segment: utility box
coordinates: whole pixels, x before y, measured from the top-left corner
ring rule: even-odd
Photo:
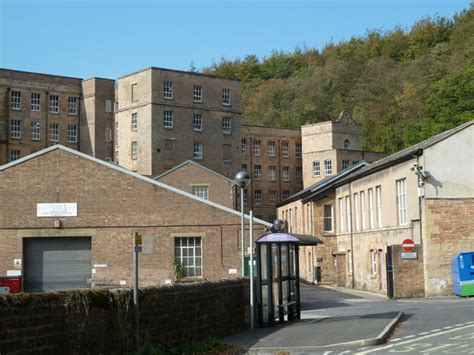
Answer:
[[[8,288],[8,293],[12,294],[14,293],[18,293],[22,292],[22,287],[21,276],[17,276],[13,277],[9,276],[0,276],[0,287],[4,288]]]
[[[453,285],[453,289],[455,294],[461,296],[470,296],[474,295],[474,252],[465,252],[459,254],[451,259],[451,268]]]

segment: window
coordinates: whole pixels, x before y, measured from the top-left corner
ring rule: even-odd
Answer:
[[[290,179],[289,168],[288,166],[284,166],[282,169],[282,180],[285,181],[289,181]]]
[[[173,82],[171,81],[164,81],[163,84],[163,97],[166,99],[173,99]]]
[[[257,205],[261,205],[262,203],[262,190],[254,190],[254,204]]]
[[[40,93],[31,93],[31,110],[34,111],[40,111]]]
[[[57,95],[50,95],[50,112],[53,113],[59,113],[59,96]]]
[[[241,140],[241,154],[245,154],[247,150],[247,148],[246,139],[244,138],[242,139]]]
[[[260,140],[254,140],[253,143],[253,155],[256,156],[260,156],[261,152]]]
[[[222,105],[229,106],[231,105],[230,90],[231,89],[222,89]]]
[[[357,160],[353,160],[352,163],[352,165],[354,165],[358,164],[359,161]]]
[[[289,143],[282,143],[282,157],[289,157]]]
[[[192,194],[203,199],[208,200],[209,198],[209,186],[197,185],[196,186],[192,186]]]
[[[50,137],[49,137],[51,142],[58,142],[59,140],[59,124],[57,123],[52,123],[49,128],[50,130]]]
[[[21,121],[19,120],[11,120],[10,123],[10,137],[16,139],[20,139],[21,137]]]
[[[243,198],[244,202],[244,205],[247,205],[248,201],[247,193],[247,189],[244,189],[244,194]]]
[[[406,179],[401,179],[396,181],[397,193],[398,220],[400,226],[401,225],[405,225],[408,223],[407,214],[407,206],[406,183]]]
[[[241,166],[242,170],[247,171],[248,171],[247,168],[247,164],[242,164]]]
[[[361,214],[361,226],[362,230],[366,230],[367,229],[366,220],[366,209],[365,192],[361,190],[360,195]]]
[[[198,143],[196,141],[193,145],[193,155],[194,159],[200,160],[203,159],[203,147],[202,143]]]
[[[137,131],[138,127],[138,117],[137,113],[132,113],[131,118],[131,130],[133,131]]]
[[[349,249],[347,254],[348,262],[348,266],[349,274],[352,274],[353,270],[352,257],[352,251],[350,250]]]
[[[196,102],[202,102],[202,86],[200,85],[194,85],[193,88],[193,101]]]
[[[10,153],[10,161],[18,160],[20,157],[20,150],[11,150]]]
[[[343,160],[342,161],[342,168],[343,170],[348,168],[350,165],[350,161],[345,159]]]
[[[68,125],[68,142],[73,143],[77,143],[77,126],[75,125]]]
[[[68,97],[68,111],[67,109],[68,114],[73,115],[77,115],[78,111],[77,101],[77,97]]]
[[[370,250],[371,258],[371,272],[372,274],[376,274],[377,270],[377,262],[376,257],[377,251],[376,249],[372,249]]]
[[[369,205],[369,228],[372,229],[375,227],[375,223],[374,206],[374,199],[373,190],[371,187],[368,191]]]
[[[318,161],[313,161],[313,167],[312,171],[313,177],[319,177],[320,175],[320,162]]]
[[[347,139],[345,139],[344,142],[344,149],[348,149],[350,145],[350,141]]]
[[[132,142],[131,145],[131,159],[133,160],[137,160],[138,156],[138,143],[136,142]]]
[[[301,183],[303,181],[302,172],[302,167],[296,167],[295,178],[296,176],[296,182]]]
[[[358,193],[354,193],[354,200],[355,218],[355,230],[358,231],[360,230],[360,210],[359,201],[359,197]]]
[[[21,92],[16,90],[12,90],[10,94],[10,108],[16,110],[17,110],[21,109]]]
[[[179,237],[175,239],[175,260],[179,261],[182,265],[185,277],[202,277],[202,254],[201,237]]]
[[[332,161],[330,160],[326,160],[324,161],[325,165],[325,173],[326,177],[328,175],[332,175]]]
[[[274,157],[276,153],[276,149],[275,142],[273,141],[268,141],[268,155],[272,157]]]
[[[377,210],[377,224],[380,229],[383,225],[382,218],[382,201],[381,190],[381,186],[377,186],[376,189]]]
[[[111,142],[112,140],[112,129],[110,128],[106,128],[105,131],[105,141],[107,142]]]
[[[268,167],[268,179],[271,181],[276,181],[276,167],[272,165],[271,165],[269,166]]]
[[[349,233],[352,229],[351,212],[350,200],[350,196],[346,196],[345,198],[346,206],[345,205],[346,211],[346,220],[347,230]]]
[[[295,146],[295,154],[296,158],[302,158],[302,144],[300,143],[296,143]]]
[[[193,130],[198,132],[202,132],[203,128],[203,124],[202,115],[200,114],[193,114]]]
[[[231,134],[231,118],[229,117],[223,117],[222,121],[222,125],[223,133],[226,134]]]
[[[31,122],[31,126],[30,139],[33,140],[40,140],[40,122]]]
[[[271,205],[275,205],[276,203],[276,191],[274,190],[270,190],[269,193],[269,202]]]
[[[339,213],[339,228],[341,233],[344,232],[344,218],[343,203],[343,199],[341,198],[338,199]]]
[[[261,165],[254,165],[254,167],[253,176],[254,180],[260,180],[261,178]]]
[[[112,101],[110,100],[106,100],[105,103],[105,112],[107,113],[111,113],[112,111]]]
[[[282,198],[285,199],[289,198],[290,194],[290,192],[288,191],[283,191],[282,194]]]
[[[131,100],[132,102],[137,101],[138,101],[137,94],[137,84],[135,83],[133,84],[131,84]]]
[[[173,111],[170,111],[166,110],[164,111],[163,112],[163,124],[164,128],[173,128]]]
[[[325,205],[323,206],[324,210],[324,231],[327,232],[332,232],[333,230],[333,206],[331,205]]]

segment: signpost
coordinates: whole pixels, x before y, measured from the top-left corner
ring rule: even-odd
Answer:
[[[415,244],[413,240],[409,239],[405,239],[402,244],[402,248],[405,252],[401,252],[401,259],[409,259],[413,260],[417,259],[417,252],[415,252],[416,245]]]
[[[134,284],[133,296],[134,306],[134,314],[135,336],[135,345],[138,352],[139,346],[139,306],[138,289],[139,285],[138,278],[139,275],[138,270],[138,253],[142,251],[142,236],[138,234],[136,230],[132,231],[133,257]]]

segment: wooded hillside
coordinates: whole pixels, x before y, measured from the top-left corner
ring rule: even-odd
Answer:
[[[224,59],[206,68],[204,72],[242,80],[243,114],[244,122],[286,127],[298,127],[303,124],[335,119],[342,110],[350,111],[358,122],[363,124],[364,149],[391,153],[474,118],[474,3],[469,8],[451,19],[440,17],[422,18],[408,30],[398,28],[388,31],[370,30],[365,36],[352,38],[345,42],[327,44],[322,51],[310,48],[297,48],[293,53],[275,52],[261,61],[254,54],[234,60]]]

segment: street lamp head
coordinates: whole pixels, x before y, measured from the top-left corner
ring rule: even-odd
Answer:
[[[234,178],[235,183],[242,187],[242,188],[249,183],[250,179],[250,177],[249,173],[245,170],[241,170],[237,172]]]
[[[278,232],[282,231],[285,225],[284,221],[280,219],[275,219],[273,223],[273,227],[272,228],[274,232]]]

